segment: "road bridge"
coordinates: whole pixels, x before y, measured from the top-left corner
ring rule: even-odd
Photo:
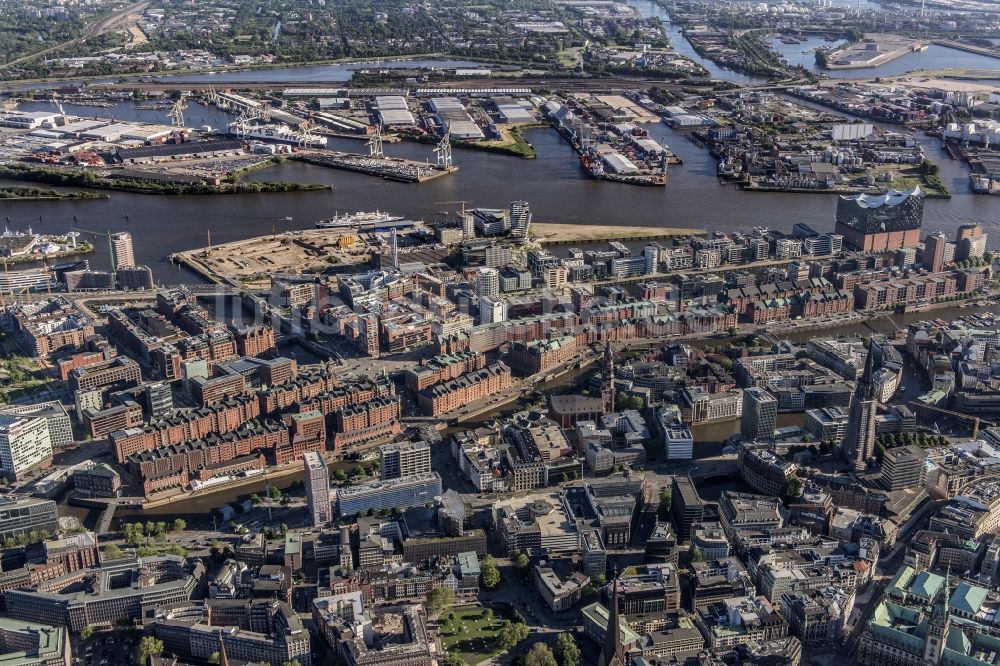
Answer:
[[[98,537],[109,533],[111,524],[118,505],[117,501],[110,501],[102,512],[97,523],[96,532]]]

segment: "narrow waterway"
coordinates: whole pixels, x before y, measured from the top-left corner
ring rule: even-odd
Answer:
[[[770,40],[771,46],[793,66],[800,65],[829,77],[853,79],[893,76],[919,70],[956,69],[981,70],[1000,70],[1000,59],[931,44],[926,50],[911,53],[878,67],[841,70],[823,70],[817,67],[815,61],[815,49],[820,46],[836,47],[844,41],[828,42],[823,37],[807,36],[798,44],[786,44],[776,39]],[[686,56],[699,63],[708,70],[712,78],[728,80],[743,84],[765,82],[766,78],[728,70],[699,55],[684,37],[680,26],[672,24],[669,11],[657,0],[626,0],[628,4],[638,9],[643,16],[660,18],[675,50],[681,55]],[[833,3],[854,9],[859,3],[844,0]],[[861,9],[870,9],[879,7],[876,3],[862,2]]]
[[[892,334],[895,326],[904,327],[915,322],[932,319],[949,320],[977,312],[991,312],[1000,316],[1000,303],[985,308],[971,307],[966,308],[954,307],[938,309],[930,312],[895,315],[890,319],[882,319],[815,332],[791,332],[777,336],[801,343],[813,337],[841,335],[867,336],[876,333]],[[117,518],[144,516],[173,517],[205,514],[222,505],[240,502],[253,493],[263,493],[267,482],[263,476],[246,485],[189,498],[146,511],[124,510],[116,514]],[[727,438],[739,431],[739,420],[729,420],[695,426],[692,430],[695,441],[695,458],[700,459],[719,455]],[[575,383],[580,389],[594,369],[576,370],[564,377],[539,385],[536,390],[543,395],[554,393],[569,392]],[[526,408],[528,404],[526,399],[486,414],[461,426],[470,428]],[[94,524],[98,512],[66,504],[64,496],[60,502],[60,514],[75,516],[89,526]],[[907,387],[907,400],[921,393],[921,381],[912,365],[908,363],[904,369],[903,385]],[[803,413],[779,414],[777,423],[779,427],[804,425]],[[302,480],[302,472],[296,471],[271,484],[286,489],[294,482]],[[710,339],[694,344],[698,346],[727,344],[729,339]],[[330,469],[349,469],[354,463],[342,462],[331,465]],[[444,432],[446,436],[455,429]]]
[[[661,19],[666,34],[673,48],[679,55],[687,57],[701,65],[708,71],[711,78],[731,81],[743,84],[750,84],[768,81],[765,77],[760,77],[723,68],[712,61],[699,55],[691,44],[684,36],[680,26],[671,22],[670,15],[666,8],[656,0],[626,0],[627,4],[638,9],[643,16],[648,18],[655,17]]]

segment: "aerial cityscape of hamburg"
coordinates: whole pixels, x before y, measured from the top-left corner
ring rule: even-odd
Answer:
[[[1000,0],[0,0],[0,666],[1000,666]]]

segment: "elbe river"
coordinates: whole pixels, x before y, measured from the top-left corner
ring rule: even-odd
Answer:
[[[438,211],[456,211],[453,201],[466,200],[468,206],[499,207],[516,198],[529,201],[536,221],[582,225],[625,225],[746,231],[757,225],[788,232],[796,222],[804,222],[823,232],[833,229],[837,195],[750,193],[717,183],[715,160],[681,133],[659,123],[644,126],[653,138],[670,146],[683,160],[683,165],[671,167],[665,188],[648,188],[596,181],[584,174],[574,152],[553,129],[526,130],[526,135],[538,154],[534,160],[456,149],[453,158],[459,172],[421,184],[405,184],[295,162],[253,173],[248,180],[276,180],[329,184],[332,191],[323,192],[176,197],[115,193],[107,201],[0,202],[0,218],[8,218],[11,229],[28,227],[44,233],[64,233],[72,226],[98,230],[129,230],[133,235],[137,262],[151,265],[157,282],[168,284],[195,280],[194,275],[168,264],[167,253],[206,245],[209,228],[213,244],[269,233],[275,220],[279,229],[307,228],[337,212],[379,209],[429,222],[439,218]],[[954,195],[951,200],[926,200],[924,231],[942,230],[951,237],[960,224],[977,221],[991,234],[990,246],[1000,246],[1000,198],[970,193],[967,167],[948,158],[935,138],[919,137],[928,154],[941,167],[943,179]],[[67,106],[68,112],[87,117],[113,115],[116,119],[165,122],[165,111],[137,110],[125,102],[112,109]],[[321,79],[320,70],[336,70],[342,65],[257,71],[254,78],[292,83]],[[188,125],[222,127],[230,120],[224,112],[192,103],[186,115]],[[433,162],[433,146],[405,142],[385,145],[386,154]],[[675,49],[702,62],[674,25],[666,25]],[[998,68],[1000,61],[954,51],[966,66]],[[331,139],[331,149],[365,152],[364,142],[350,139]],[[713,76],[749,83],[751,78],[710,65]],[[661,7],[648,0],[630,0],[645,13],[666,16]],[[94,268],[108,267],[107,253],[98,251],[89,256]],[[51,104],[22,104],[23,109],[52,109]],[[801,51],[803,45],[778,45]]]

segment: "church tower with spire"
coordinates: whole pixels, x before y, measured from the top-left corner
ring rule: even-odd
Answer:
[[[950,572],[946,575],[942,589],[932,610],[928,623],[924,647],[924,663],[929,665],[934,664],[939,664],[945,647],[950,626],[949,598]]]
[[[602,389],[602,400],[605,413],[613,413],[615,410],[615,387],[613,351],[610,342],[606,342],[602,375],[603,382]]]
[[[877,406],[878,402],[874,385],[875,365],[874,341],[869,346],[864,371],[858,382],[850,409],[848,433],[843,446],[844,458],[851,463],[856,471],[865,471],[868,460],[874,455],[876,431]]]
[[[626,666],[627,662],[624,646],[621,639],[621,630],[619,613],[618,580],[617,575],[612,584],[611,602],[608,611],[609,618],[603,647],[596,666]]]
[[[219,659],[218,666],[229,666],[228,656],[226,650],[223,635],[221,631],[218,633],[219,639]]]

